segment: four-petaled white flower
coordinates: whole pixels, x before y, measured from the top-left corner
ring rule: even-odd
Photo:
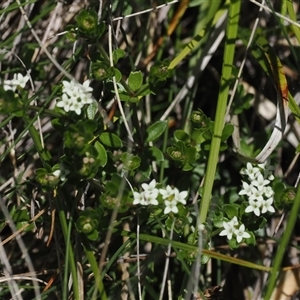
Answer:
[[[250,238],[250,234],[249,233],[245,231],[245,225],[243,224],[241,224],[239,228],[234,231],[235,236],[236,234],[236,239],[239,244],[241,242],[243,238]]]
[[[171,200],[167,200],[164,202],[165,206],[164,213],[167,214],[171,212],[176,213],[178,213],[177,201],[173,200],[169,201]]]
[[[236,228],[234,227],[238,225],[237,217],[234,217],[233,219],[227,222],[223,222],[223,224],[224,230],[219,233],[220,236],[224,236],[226,235],[228,240],[231,240],[235,231]]]
[[[273,191],[272,187],[268,186],[266,187],[264,187],[264,193],[265,197],[269,198],[273,196],[274,195],[274,191]]]
[[[174,199],[174,196],[175,192],[173,188],[169,185],[166,185],[168,186],[164,189],[159,189],[160,194],[162,195],[163,199],[167,199],[170,200]]]
[[[25,86],[29,79],[29,76],[27,75],[24,76],[20,73],[18,73],[13,75],[13,79],[11,80],[4,80],[3,85],[4,90],[10,90],[14,91],[18,88],[16,87],[21,87],[23,90],[25,87]]]
[[[149,193],[145,192],[144,191],[145,197],[146,202],[150,205],[158,205],[159,203],[157,199],[158,193],[158,192]]]
[[[143,205],[147,205],[146,200],[145,202],[144,192],[138,193],[140,192],[135,192],[134,190],[133,194],[134,198],[133,205],[137,205],[138,204]]]
[[[252,199],[250,200],[249,201],[249,205],[250,206],[246,207],[245,211],[246,213],[255,212],[253,213],[257,216],[260,216],[261,211],[260,210],[260,209],[262,205],[262,201],[264,200],[257,201],[256,199],[256,201]]]
[[[29,76],[27,75],[24,76],[20,73],[16,74],[14,74],[12,82],[12,84],[16,86],[21,86],[19,87],[24,88],[26,84],[29,79]]]
[[[245,169],[244,168],[241,172],[242,175],[247,175],[250,179],[254,179],[256,175],[257,172],[259,172],[259,168],[255,167],[254,168],[252,164],[248,162]]]
[[[261,213],[263,214],[267,212],[269,212],[274,213],[275,211],[274,207],[272,206],[273,200],[273,198],[268,198],[270,199],[264,200],[262,201],[261,206]]]
[[[239,224],[239,223],[236,216],[231,219],[231,220],[227,222],[223,222],[223,227],[224,229],[218,234],[221,236],[226,236],[228,240],[230,240],[235,237],[238,243],[240,243],[243,239],[244,238],[249,238],[251,237],[249,233],[245,231],[245,225],[243,224]]]
[[[253,185],[251,184],[246,183],[248,182],[243,181],[242,184],[243,188],[239,193],[239,195],[244,195],[251,196],[251,195],[253,192]]]
[[[66,112],[68,112],[69,111],[72,104],[73,103],[71,98],[67,98],[69,97],[65,94],[63,94],[62,97],[62,101],[58,102],[57,105],[59,107],[63,107]]]
[[[179,191],[176,187],[175,191],[175,195],[174,199],[178,202],[183,204],[184,206],[186,203],[186,198],[188,194],[188,192],[186,191],[179,192]]]
[[[142,183],[141,185],[144,191],[147,192],[151,193],[155,192],[158,193],[158,189],[156,187],[156,181],[154,178],[149,184],[145,183]]]
[[[255,180],[252,181],[252,185],[257,187],[258,190],[263,190],[265,186],[267,186],[270,182],[269,180],[265,179],[264,178],[262,174],[260,173],[259,173]]]
[[[263,190],[260,190],[254,187],[253,186],[252,193],[249,197],[249,201],[251,200],[262,201],[263,199]]]

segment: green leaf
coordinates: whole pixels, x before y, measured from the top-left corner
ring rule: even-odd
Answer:
[[[147,130],[148,136],[146,142],[154,141],[155,140],[163,134],[167,126],[167,122],[165,121],[157,121],[157,122],[151,125]]]
[[[232,134],[234,130],[234,126],[231,124],[226,124],[223,129],[222,134],[221,140],[224,141],[226,141]]]
[[[223,225],[224,217],[222,212],[218,212],[218,214],[215,214],[213,217],[213,223],[214,227],[219,228],[223,228]]]
[[[182,169],[184,171],[189,171],[193,169],[193,166],[188,163],[184,164],[184,165]]]
[[[141,71],[134,71],[136,72],[131,72],[128,78],[128,85],[130,89],[134,92],[138,90],[141,86],[143,81],[143,76]]]
[[[223,211],[225,212],[229,219],[231,219],[236,216],[237,218],[238,214],[238,207],[236,205],[232,204],[227,204],[223,205]]]
[[[300,122],[300,109],[298,105],[292,95],[289,92],[288,99],[289,107],[297,121],[298,121],[299,124]],[[297,153],[299,152],[298,150]]]
[[[245,239],[246,244],[249,245],[255,245],[256,241],[254,233],[250,231],[251,232],[247,231],[250,235],[250,238]]]
[[[152,156],[156,159],[157,163],[159,161],[164,161],[164,156],[162,152],[162,151],[155,147],[150,147],[149,151],[150,151]]]
[[[187,143],[188,142],[190,141],[190,138],[188,134],[183,130],[176,130],[174,134],[174,136],[177,141],[180,140]]]
[[[13,216],[13,220],[14,220],[17,226],[17,229],[19,229],[25,225],[29,224],[30,218],[26,209],[17,209],[14,214]],[[25,232],[28,232],[33,230],[34,229],[34,225],[32,222],[27,228],[26,226]]]
[[[98,157],[97,157],[99,160],[101,168],[102,167],[104,167],[107,163],[108,158],[107,156],[107,152],[103,145],[97,141],[94,145],[98,153]]]
[[[115,78],[117,83],[121,81],[120,80],[122,79],[122,73],[118,70],[120,69],[114,68],[113,67]]]
[[[87,115],[88,119],[93,120],[98,111],[98,105],[96,101],[93,101],[87,108]]]
[[[95,131],[97,128],[97,122],[94,121],[89,119],[90,120],[87,120],[83,123],[84,125],[85,130],[91,133]]]
[[[103,132],[99,137],[100,141],[105,145],[112,148],[121,148],[123,145],[122,140],[115,134],[107,132]]]
[[[114,64],[118,64],[117,63],[119,59],[124,57],[125,55],[125,51],[121,49],[117,48],[119,49],[115,49],[113,52],[113,58]]]
[[[124,166],[127,170],[132,171],[139,167],[141,162],[141,158],[137,156],[135,156],[127,152],[123,152],[121,156],[121,160],[124,164]]]

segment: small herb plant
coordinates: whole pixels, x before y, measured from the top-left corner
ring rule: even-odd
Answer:
[[[113,25],[113,14],[126,12],[129,17],[134,6],[128,0],[105,7],[91,2],[86,9],[82,8],[75,13],[73,21],[65,25],[65,32],[54,44],[50,53],[35,35],[37,18],[30,21],[25,17],[26,27],[22,33],[31,33],[35,40],[34,45],[22,42],[25,49],[13,63],[7,63],[1,53],[1,61],[5,67],[1,72],[0,100],[1,128],[5,136],[2,146],[1,161],[3,167],[1,183],[1,230],[12,230],[12,236],[2,240],[1,253],[9,252],[6,244],[16,246],[14,238],[22,240],[17,251],[10,256],[18,263],[13,264],[9,256],[1,255],[5,280],[0,292],[1,297],[20,295],[26,299],[109,299],[116,296],[120,299],[181,299],[212,297],[220,294],[219,282],[209,273],[218,261],[218,279],[226,278],[223,261],[262,271],[271,271],[270,283],[266,284],[265,299],[270,299],[285,249],[279,248],[271,270],[243,249],[257,249],[258,244],[266,241],[270,234],[269,224],[273,217],[281,213],[291,213],[282,245],[287,245],[298,215],[297,188],[289,185],[274,167],[278,159],[273,150],[277,147],[285,147],[283,139],[278,139],[277,131],[284,132],[284,120],[266,137],[261,137],[262,125],[252,126],[249,115],[253,106],[253,96],[239,80],[241,76],[236,69],[236,41],[250,42],[252,38],[256,41],[247,51],[251,54],[262,72],[261,77],[273,81],[277,100],[278,116],[287,112],[287,96],[292,114],[299,120],[299,110],[288,90],[287,83],[280,60],[272,51],[263,33],[257,29],[254,37],[250,37],[251,30],[238,24],[243,13],[240,1],[189,2],[198,9],[203,21],[198,21],[194,39],[183,46],[181,36],[183,28],[175,17],[184,18],[186,7],[179,4],[177,12],[173,1],[157,6],[157,12],[166,5],[174,19],[166,16],[169,26],[166,37],[175,42],[173,51],[168,51],[167,42],[160,39],[154,45],[149,33],[137,22],[132,29]],[[224,43],[220,44],[222,65],[216,69],[219,80],[215,84],[217,92],[210,89],[212,64],[200,71],[201,75],[192,71],[196,66],[205,64],[208,53],[205,46],[224,21],[221,16],[225,10],[228,14]],[[18,284],[15,275],[28,266],[33,283],[23,284],[24,276]],[[18,0],[16,6],[11,3],[0,12],[1,17],[8,17],[9,12],[17,8],[22,11],[21,18],[27,15]],[[50,268],[51,277],[41,280],[39,271]],[[35,61],[32,47],[43,51]],[[14,38],[6,37],[8,46],[13,47]],[[227,247],[227,255],[220,253],[219,247]],[[178,32],[173,33],[171,24],[177,24]],[[45,3],[45,9],[53,10],[52,4]],[[252,134],[252,142],[245,142]],[[291,20],[293,14],[288,5]],[[151,45],[152,52],[145,51]],[[179,90],[184,84],[186,91]],[[193,80],[194,88],[188,81]]]

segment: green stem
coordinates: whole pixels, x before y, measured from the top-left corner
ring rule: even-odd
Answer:
[[[91,266],[91,268],[93,272],[95,280],[95,285],[97,288],[99,292],[99,295],[100,299],[105,300],[107,300],[108,299],[105,291],[101,275],[99,271],[99,267],[94,255],[94,254],[90,247],[89,242],[85,236],[81,234],[81,238],[87,258]]]
[[[46,167],[46,162],[50,161],[52,157],[48,150],[44,147],[43,146],[40,139],[40,135],[33,125],[32,121],[27,115],[23,115],[23,120],[25,124],[28,128],[28,130],[33,141],[36,149],[39,154],[40,158],[42,161],[44,166]]]
[[[270,299],[274,290],[274,289],[276,282],[278,273],[280,269],[282,260],[285,252],[288,246],[289,241],[295,227],[295,226],[300,208],[300,189],[299,187],[292,207],[283,236],[278,246],[278,250],[277,250],[274,262],[271,273],[270,279],[267,288],[266,296],[263,298],[266,300]]]
[[[70,264],[72,278],[73,280],[73,284],[72,284],[74,295],[74,299],[79,300],[81,300],[79,290],[78,280],[77,275],[77,271],[76,262],[74,254],[72,247],[70,247],[71,243],[70,238],[70,232],[73,222],[72,223],[72,218],[68,221],[70,221],[69,227],[68,229],[67,220],[62,205],[63,198],[59,197],[60,193],[58,191],[58,196],[56,199],[56,205],[58,209],[58,215],[59,217],[62,230],[66,244],[66,254],[68,260]],[[67,299],[68,298],[66,294],[67,293],[66,287],[62,290],[64,294],[62,298]],[[68,271],[66,268],[65,273],[65,280],[67,275]],[[65,281],[63,286],[67,287],[67,281]],[[66,264],[66,267],[68,267],[68,264]]]
[[[230,2],[227,28],[226,31],[226,41],[223,61],[221,83],[218,99],[215,120],[214,133],[211,144],[211,152],[210,150],[204,185],[203,197],[201,201],[199,220],[200,224],[204,223],[207,217],[216,170],[219,154],[222,132],[224,126],[226,109],[229,90],[229,85],[232,73],[234,55],[235,51],[235,41],[237,36],[241,2],[240,0],[235,0]]]
[[[109,57],[106,52],[102,45],[98,44],[97,43],[97,47],[100,52],[102,55],[102,56],[108,64],[110,64],[110,60]],[[123,86],[127,92],[127,93],[132,94],[133,94],[133,93],[127,84],[124,79],[121,79],[120,81]]]

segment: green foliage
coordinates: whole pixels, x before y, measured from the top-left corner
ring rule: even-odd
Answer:
[[[98,239],[100,229],[99,226],[100,222],[99,221],[102,215],[98,212],[92,209],[88,209],[86,210],[81,212],[76,223],[76,227],[78,231],[86,235],[88,239],[94,241]]]
[[[161,136],[164,132],[167,126],[167,123],[163,121],[157,121],[149,127],[147,129],[147,138],[146,142],[150,142],[154,141]]]
[[[13,271],[27,272],[28,260],[22,260],[37,252],[34,267],[42,265],[45,270],[60,269],[60,274],[53,283],[53,289],[42,292],[42,297],[65,299],[109,299],[119,296],[130,282],[131,297],[141,299],[162,299],[172,297],[162,291],[161,296],[155,287],[162,288],[164,275],[168,275],[173,298],[180,299],[202,296],[204,290],[220,283],[219,278],[225,278],[223,261],[265,271],[270,270],[262,264],[254,253],[264,247],[256,248],[257,236],[261,244],[270,238],[266,234],[275,205],[276,210],[290,212],[294,218],[299,213],[291,210],[297,203],[297,189],[289,186],[278,172],[274,181],[263,172],[264,166],[251,165],[253,174],[248,187],[244,187],[245,173],[239,171],[247,165],[233,152],[236,148],[246,156],[254,157],[267,139],[265,132],[266,122],[259,114],[261,110],[260,103],[255,102],[262,90],[265,98],[274,102],[267,82],[276,83],[276,68],[270,62],[271,45],[280,36],[281,40],[295,34],[296,38],[300,37],[298,29],[284,25],[257,30],[247,56],[244,73],[237,78],[245,48],[236,45],[238,39],[247,45],[252,32],[247,26],[241,27],[239,20],[242,16],[241,1],[190,1],[195,13],[185,14],[185,8],[169,3],[169,11],[163,23],[155,19],[156,28],[152,28],[153,20],[146,13],[119,23],[113,18],[149,8],[148,4],[141,1],[138,6],[126,1],[113,1],[112,6],[90,2],[87,9],[80,9],[59,32],[67,32],[47,41],[47,51],[34,38],[28,26],[14,28],[15,21],[6,22],[9,29],[1,42],[3,52],[0,57],[2,67],[0,93],[1,137],[1,205],[8,210],[11,220],[1,211],[0,229],[4,232],[12,222],[23,232],[17,237],[24,239],[28,253],[23,253],[11,242],[17,253],[10,254],[15,265]],[[54,11],[55,5],[51,1],[43,4],[43,10],[33,9],[30,21],[33,28],[48,32],[41,22]],[[16,14],[20,19],[18,2],[10,4],[0,12],[2,19]],[[296,73],[297,69],[286,55],[287,50],[280,52],[282,63]],[[299,119],[299,108],[293,97],[289,93],[289,105],[294,116]],[[211,258],[218,259],[218,266],[213,277],[206,265]],[[190,277],[199,285],[189,290],[199,290],[199,295],[188,295],[187,289]],[[25,284],[24,299],[39,298],[30,291],[32,284]],[[49,241],[44,245],[45,239],[30,241],[39,231],[49,235]],[[259,202],[261,194],[267,193],[266,186],[270,187],[269,197],[274,203]],[[211,43],[222,30],[227,36],[219,45]],[[290,42],[292,61],[298,61],[297,50]],[[201,276],[196,278],[192,266],[201,264]],[[287,168],[284,164],[292,159],[278,157],[278,161],[285,161],[276,169]],[[59,259],[44,258],[45,253],[57,253]],[[250,195],[255,197],[257,212],[249,203]],[[263,184],[255,174],[255,167],[263,174]],[[170,266],[172,272],[163,273],[165,260]],[[221,17],[228,12],[226,32]],[[281,144],[292,153],[299,152],[299,146],[290,151],[283,140]],[[26,80],[17,79],[17,74],[26,74]],[[43,208],[43,217],[32,220]],[[188,30],[183,25],[188,23],[196,26]],[[2,290],[8,294],[9,286],[5,283]],[[227,249],[235,249],[236,259]],[[233,89],[233,83],[238,79],[237,90]],[[296,19],[295,15],[289,6],[289,14]],[[66,12],[67,3],[62,3],[62,9]],[[232,95],[233,103],[227,103]],[[167,3],[158,1],[157,6]]]
[[[103,34],[105,30],[105,24],[102,22],[98,24],[98,16],[96,11],[92,9],[88,11],[84,9],[82,9],[78,15],[76,17],[76,23],[78,30],[79,35],[85,38],[91,43],[95,41],[100,39]]]

